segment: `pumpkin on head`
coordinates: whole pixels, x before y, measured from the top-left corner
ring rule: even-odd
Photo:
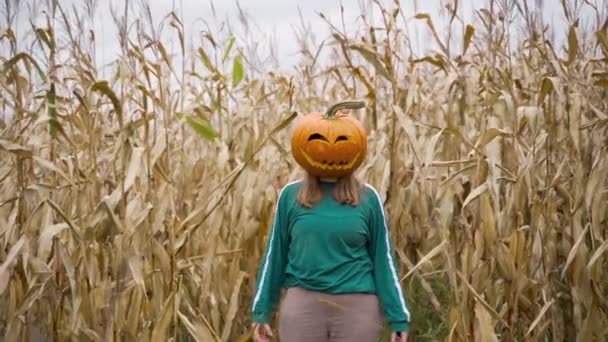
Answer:
[[[359,101],[345,101],[334,104],[324,113],[312,113],[304,116],[295,129],[292,137],[291,144],[292,153],[298,164],[311,174],[318,177],[339,178],[352,174],[364,161],[367,150],[367,135],[361,123],[356,119],[343,113],[336,113],[341,109],[356,109],[363,108],[366,103]]]

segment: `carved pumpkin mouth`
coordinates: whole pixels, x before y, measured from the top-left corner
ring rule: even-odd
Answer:
[[[312,158],[304,151],[302,153],[306,159],[309,164],[314,167],[325,170],[348,170],[352,168],[355,164],[359,158],[360,153],[357,153],[353,159],[350,162],[346,161],[341,161],[337,162],[333,161],[329,162],[325,160],[321,162],[316,161]]]

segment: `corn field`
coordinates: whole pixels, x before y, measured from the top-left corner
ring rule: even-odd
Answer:
[[[359,30],[346,32],[326,17],[332,35],[321,44],[301,35],[300,63],[290,71],[267,70],[247,44],[225,30],[205,31],[190,47],[179,15],[168,12],[162,29],[174,36],[179,51],[172,55],[151,24],[127,11],[113,13],[121,49],[104,78],[94,60],[95,40],[87,25],[89,0],[78,11],[51,0],[43,6],[45,20],[30,23],[26,41],[20,41],[7,18],[0,27],[0,336],[5,341],[252,341],[249,311],[256,273],[265,250],[277,195],[282,185],[303,175],[290,153],[290,134],[296,120],[307,112],[322,111],[337,100],[364,99],[366,109],[348,112],[362,121],[369,133],[369,152],[357,176],[379,189],[385,203],[406,296],[412,310],[412,341],[606,341],[608,334],[608,10],[601,1],[554,1],[564,15],[565,44],[553,45],[532,6],[526,0],[495,0],[477,12],[475,24],[462,21],[454,1],[447,1],[443,11],[456,35],[445,37],[436,26],[438,13],[405,13],[398,1],[369,3],[382,19],[372,26],[364,12]],[[405,22],[424,22],[431,35],[432,54],[413,55]],[[593,13],[591,23],[582,26],[580,15],[583,6]]]

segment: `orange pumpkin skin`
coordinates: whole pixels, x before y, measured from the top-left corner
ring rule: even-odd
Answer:
[[[318,177],[338,178],[350,175],[361,165],[365,158],[367,151],[367,134],[359,121],[351,116],[341,113],[330,116],[320,113],[312,113],[303,117],[295,129],[292,137],[291,144],[292,153],[298,164],[311,174]]]

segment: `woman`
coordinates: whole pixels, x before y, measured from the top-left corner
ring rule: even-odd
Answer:
[[[363,161],[367,148],[365,131],[354,118],[336,112],[343,108],[353,109],[362,107],[362,102],[347,101],[333,105],[323,116],[319,113],[309,114],[294,131],[292,150],[297,161],[308,172],[304,180],[289,183],[280,191],[275,211],[274,222],[265,255],[257,277],[256,290],[252,305],[252,313],[255,341],[268,341],[273,335],[269,323],[283,287],[287,290],[279,311],[279,339],[283,342],[322,342],[355,341],[368,342],[379,341],[383,320],[387,319],[392,331],[391,341],[406,341],[410,322],[410,314],[399,283],[399,275],[380,196],[372,186],[360,183],[353,173]]]

